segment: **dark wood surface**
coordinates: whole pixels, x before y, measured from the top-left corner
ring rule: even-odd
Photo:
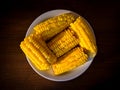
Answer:
[[[56,89],[60,90],[67,89],[67,90],[72,89],[70,90],[77,89],[83,90],[104,89],[119,88],[118,84],[120,75],[119,73],[120,71],[120,57],[119,40],[120,42],[119,35],[119,13],[120,9],[119,7],[120,3],[108,2],[99,2],[96,0],[96,2],[91,1],[87,2],[88,1],[82,2],[78,0],[58,0],[45,0],[21,1],[9,0],[11,1],[1,3],[0,14],[0,90],[6,90],[4,89],[13,90],[51,90]],[[27,30],[30,25],[33,21],[35,19],[41,14],[45,12],[54,9],[66,9],[71,10],[81,15],[85,18],[86,18],[93,28],[96,36],[98,48],[98,52],[93,62],[87,71],[83,74],[77,78],[73,80],[65,82],[55,82],[47,80],[35,73],[28,63],[22,51],[20,50],[19,45],[25,36]]]

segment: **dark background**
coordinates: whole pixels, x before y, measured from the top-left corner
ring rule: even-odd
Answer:
[[[101,89],[109,89],[114,88],[114,89],[118,88],[120,89],[118,85],[119,81],[120,73],[119,75],[120,69],[120,50],[119,45],[120,47],[119,41],[120,43],[119,36],[119,21],[120,13],[119,15],[120,9],[120,4],[119,2],[111,1],[101,1],[95,0],[97,1],[90,0],[86,1],[86,0],[83,1],[77,0],[28,0],[30,1],[24,0],[25,1],[19,0],[11,0],[7,1],[3,0],[5,1],[0,1],[0,90],[24,90],[22,89],[29,90],[46,90],[59,89],[57,90],[69,89],[73,90],[74,89],[86,90]],[[77,78],[73,80],[65,82],[55,82],[47,80],[35,73],[28,63],[22,51],[20,50],[19,45],[25,36],[27,30],[30,25],[33,21],[35,19],[41,14],[45,12],[54,9],[66,9],[71,10],[81,15],[85,18],[86,18],[93,28],[96,36],[98,49],[98,53],[90,67],[86,72]]]

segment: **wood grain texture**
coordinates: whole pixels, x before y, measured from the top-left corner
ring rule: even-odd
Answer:
[[[58,1],[54,0],[46,1],[48,0],[38,0],[22,1],[18,2],[13,0],[11,0],[6,3],[7,2],[2,2],[0,16],[0,89],[3,90],[7,90],[5,89],[12,90],[46,90],[61,90],[72,89],[70,90],[77,89],[85,90],[102,89],[119,88],[117,83],[120,79],[119,80],[120,73],[119,75],[120,69],[120,56],[119,49],[120,51],[119,45],[120,47],[119,40],[119,23],[118,19],[120,8],[118,3],[109,2],[109,3],[98,2],[98,1],[94,2],[86,1],[82,2],[78,0],[66,0],[62,1],[62,0]],[[26,32],[28,28],[35,18],[36,18],[41,14],[49,10],[55,9],[59,9],[57,8],[72,10],[86,18],[93,28],[96,36],[98,48],[98,53],[89,69],[83,74],[77,78],[73,80],[65,82],[55,82],[47,80],[35,73],[28,63],[22,51],[20,50],[19,45],[25,36]],[[5,9],[5,5],[7,6]]]

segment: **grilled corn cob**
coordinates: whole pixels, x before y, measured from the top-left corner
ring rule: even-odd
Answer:
[[[68,52],[64,55],[59,58],[57,62],[52,65],[53,70],[55,75],[59,75],[63,73],[67,72],[74,69],[75,68],[85,63],[86,62],[87,62],[88,57],[86,53],[85,55],[83,48],[79,47],[77,47]]]
[[[49,42],[47,43],[49,44],[47,44],[50,49],[55,53],[57,57],[59,57],[70,50],[78,44],[79,44],[79,40],[75,32],[69,29],[62,31],[60,34],[55,37]]]
[[[97,49],[94,36],[93,35],[91,31],[90,32],[90,28],[84,20],[83,22],[83,18],[79,17],[78,17],[75,22],[70,24],[72,30],[73,30],[77,33],[80,40],[80,44],[82,48],[83,46],[85,48],[89,51],[89,55],[93,57],[96,55]]]
[[[76,19],[74,15],[70,13],[64,13],[66,14],[62,14],[51,18],[47,20],[40,23],[34,27],[34,29],[36,32],[41,34],[43,38],[43,40],[48,40],[55,35],[63,30],[71,24],[69,23],[73,23],[72,22],[76,20],[74,19]]]

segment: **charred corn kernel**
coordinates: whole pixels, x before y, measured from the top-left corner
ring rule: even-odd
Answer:
[[[29,42],[28,38],[25,39],[25,40],[21,42],[20,46],[23,51],[25,54],[30,60],[38,70],[48,70],[50,67],[49,63],[48,63],[40,51],[35,47],[33,43]]]
[[[87,62],[88,57],[86,53],[85,55],[83,48],[81,47],[77,47],[68,52],[64,55],[59,58],[57,62],[52,65],[53,70],[55,75],[59,75],[63,73],[67,72],[74,69],[79,66],[85,63],[86,62]]]
[[[28,37],[28,38],[30,42],[34,44],[35,47],[39,50],[40,50],[40,51],[46,59],[50,64],[56,62],[57,58],[51,51],[47,46],[45,42],[46,41],[43,41],[41,36],[38,34],[33,34]]]
[[[70,24],[72,30],[73,30],[77,33],[80,40],[80,45],[85,48],[90,52],[89,55],[93,57],[96,55],[97,49],[95,39],[93,34],[91,30],[89,29],[91,29],[87,24],[84,20],[83,22],[83,18],[79,17],[78,17],[75,22]]]
[[[78,44],[79,44],[79,40],[75,32],[69,29],[62,31],[60,34],[55,37],[49,42],[47,43],[49,44],[47,44],[50,49],[55,53],[57,57],[59,57],[64,54],[70,50]]]
[[[69,13],[64,13],[66,14],[63,14],[50,18],[49,19],[42,22],[35,26],[34,29],[36,32],[41,34],[43,38],[43,40],[48,40],[55,35],[63,30],[70,25],[70,23],[74,22],[76,18],[73,14]]]

